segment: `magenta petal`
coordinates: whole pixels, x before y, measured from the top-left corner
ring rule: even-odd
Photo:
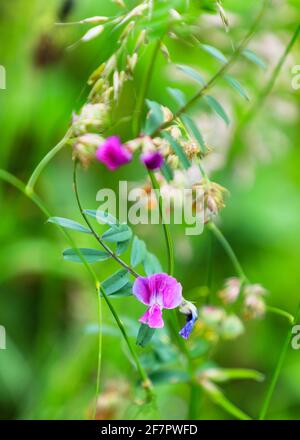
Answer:
[[[154,275],[155,279],[155,289],[157,293],[157,301],[163,307],[168,309],[172,309],[177,307],[181,304],[182,300],[182,287],[180,283],[178,283],[176,279],[166,274],[162,273],[163,274],[158,274]]]
[[[151,328],[160,328],[164,327],[164,322],[162,318],[162,311],[160,307],[156,304],[152,306],[151,306],[140,319],[139,321],[142,323],[146,324]]]
[[[127,163],[131,161],[132,157],[132,153],[124,147],[121,142],[118,136],[113,136],[106,139],[104,143],[100,145],[96,152],[96,157],[98,160],[106,165],[109,170],[114,170]]]
[[[154,302],[152,300],[153,298],[154,292],[152,292],[150,288],[149,279],[145,277],[140,277],[135,280],[133,287],[133,293],[139,301],[146,305],[149,305]]]
[[[144,164],[148,169],[153,170],[160,168],[163,163],[164,160],[163,157],[160,152],[156,151],[152,152],[149,152],[142,154],[140,158],[142,163],[144,163]]]

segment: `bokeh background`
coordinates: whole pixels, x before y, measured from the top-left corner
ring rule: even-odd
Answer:
[[[299,224],[300,202],[299,108],[300,92],[292,88],[292,66],[300,64],[300,45],[298,41],[289,55],[271,92],[252,114],[251,120],[237,133],[238,124],[255,103],[289,41],[300,19],[299,0],[275,0],[250,45],[265,61],[267,68],[263,70],[243,59],[232,69],[247,90],[252,100],[248,104],[220,80],[215,90],[233,120],[229,128],[214,115],[200,111],[196,114],[208,143],[215,149],[206,164],[213,178],[231,191],[226,208],[221,214],[220,226],[237,253],[248,277],[269,289],[268,303],[294,313],[300,298],[300,237]],[[0,322],[7,330],[7,350],[0,350],[0,418],[88,418],[95,389],[97,353],[97,335],[91,330],[96,321],[97,306],[93,288],[83,268],[63,261],[61,253],[68,245],[53,225],[46,224],[43,216],[31,202],[11,187],[0,182]],[[21,0],[0,0],[0,64],[6,67],[7,90],[0,90],[1,166],[25,181],[38,162],[66,132],[72,112],[80,108],[88,93],[86,81],[91,72],[114,51],[116,42],[103,37],[68,50],[69,46],[78,40],[86,28],[53,26],[57,21],[74,21],[89,16],[114,14],[118,7],[108,0],[63,1]],[[235,382],[224,387],[227,396],[251,415],[257,417],[270,375],[277,361],[287,329],[287,321],[268,313],[263,320],[247,324],[246,333],[234,342],[224,342],[217,347],[214,358],[221,366],[254,368],[266,374],[265,383]],[[212,294],[221,288],[224,278],[235,274],[225,253],[207,232],[193,238],[185,236],[183,227],[172,228],[176,253],[176,276],[183,284],[186,292],[209,285]],[[120,337],[104,305],[103,318],[108,331],[104,333],[102,384],[107,399],[117,399],[116,411],[105,413],[101,417],[123,417],[132,396],[135,377]],[[38,182],[37,191],[56,215],[80,220],[73,193],[71,151],[66,147],[47,168]],[[231,32],[226,34],[219,18],[208,13],[202,14],[199,20],[201,40],[230,53],[231,39],[237,41],[245,34],[260,5],[260,1],[224,0],[223,4],[230,18]],[[268,416],[274,419],[300,419],[300,352],[289,349]],[[103,186],[116,188],[119,178],[141,183],[145,177],[145,171],[134,163],[112,174],[99,165],[93,165],[88,172],[79,174],[84,207],[97,209],[96,192]],[[161,418],[184,418],[187,413],[188,389],[183,385],[164,384],[157,387]],[[164,67],[166,62],[160,54],[148,96],[166,104],[171,103],[165,87],[172,85],[190,93],[194,86]],[[190,64],[202,71],[207,78],[217,70],[219,64],[210,55],[171,41],[169,48],[173,62]],[[162,232],[159,226],[134,228],[165,264],[166,258]],[[142,308],[132,297],[114,302],[127,323],[141,315]],[[199,418],[217,419],[230,417],[199,395]],[[102,280],[118,268],[112,261],[95,268]],[[147,50],[137,69],[137,82],[142,76],[148,55]],[[75,236],[77,244],[86,247],[94,244],[87,237]],[[134,96],[128,95],[125,108],[132,109]]]

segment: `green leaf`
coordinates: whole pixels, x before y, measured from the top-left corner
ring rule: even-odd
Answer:
[[[84,210],[84,213],[96,219],[100,224],[100,222],[112,226],[112,227],[118,225],[118,222],[116,218],[109,213],[105,211],[97,210]]]
[[[118,242],[117,243],[116,249],[116,253],[118,256],[124,253],[128,248],[131,240],[129,238],[129,240]]]
[[[169,93],[182,108],[186,103],[186,98],[184,94],[181,90],[169,87],[167,89]]]
[[[161,105],[154,101],[146,100],[147,106],[149,107],[150,113],[146,121],[145,127],[144,130],[145,134],[150,135],[163,123],[164,119],[163,112],[161,106]]]
[[[146,254],[146,245],[144,241],[135,236],[133,242],[131,253],[131,267],[135,267],[143,261]]]
[[[175,153],[178,157],[184,168],[187,169],[191,166],[190,162],[182,148],[180,144],[167,132],[163,132],[162,135],[170,144]]]
[[[204,44],[202,44],[200,45],[202,49],[211,55],[219,61],[223,63],[227,63],[228,61],[227,59],[222,52],[218,49],[212,46]]]
[[[118,298],[130,296],[132,295],[132,291],[133,283],[131,282],[129,282],[115,292],[109,295],[110,297],[114,298]]]
[[[186,114],[182,114],[181,118],[184,124],[189,132],[195,139],[198,143],[200,147],[202,152],[206,152],[206,145],[201,133],[199,129],[196,125],[193,120],[190,116]]]
[[[266,65],[265,61],[261,58],[255,53],[249,49],[245,49],[242,51],[242,55],[250,61],[255,64],[261,68],[265,70],[267,66]]]
[[[108,278],[102,282],[102,286],[108,296],[114,294],[125,286],[129,282],[128,277],[129,275],[127,270],[125,269],[121,269]]]
[[[151,374],[150,375],[149,377],[154,384],[168,383],[175,384],[180,383],[184,383],[188,382],[189,378],[189,374],[184,371],[180,370],[160,370],[162,371],[157,371]]]
[[[219,406],[227,412],[232,415],[238,419],[243,420],[248,420],[252,419],[239,408],[229,400],[217,386],[212,383],[208,381],[203,381],[199,384],[204,390],[209,398],[217,405]]]
[[[110,258],[111,257],[109,253],[104,251],[101,251],[96,249],[82,248],[77,249],[79,250],[82,255],[87,262],[92,263],[98,262],[100,261],[104,261]],[[64,260],[78,263],[82,263],[82,261],[75,248],[69,248],[71,249],[66,249],[63,253]]]
[[[149,326],[145,324],[141,324],[137,337],[136,344],[142,347],[145,347],[151,340],[155,332],[155,329],[148,327]]]
[[[152,275],[156,273],[160,273],[162,272],[162,268],[160,263],[158,259],[154,254],[147,252],[143,261],[143,265],[146,275],[148,276]]]
[[[131,239],[132,235],[132,230],[126,224],[122,224],[122,225],[115,226],[111,228],[102,235],[102,239],[109,242],[115,242],[115,243],[119,242],[123,242],[128,240]]]
[[[230,124],[230,120],[227,114],[224,109],[218,101],[213,97],[209,95],[208,95],[204,97],[204,99],[207,103],[224,121],[228,126]]]
[[[226,74],[223,78],[243,97],[247,100],[249,101],[250,99],[247,93],[243,87],[239,82],[239,81],[230,75]]]
[[[61,227],[74,230],[78,232],[86,233],[87,234],[91,234],[91,231],[87,228],[79,223],[69,219],[61,217],[52,217],[47,220],[47,222],[55,224],[61,226]]]
[[[169,164],[164,161],[164,162],[161,167],[160,170],[167,181],[168,182],[172,181],[173,179],[173,171]]]
[[[254,380],[260,382],[264,380],[264,375],[256,370],[248,369],[233,369],[227,368],[229,369],[223,368],[210,368],[203,371],[203,373],[208,379],[218,383],[226,382],[231,380],[248,379]]]
[[[183,65],[177,65],[176,67],[181,71],[187,75],[191,78],[199,83],[203,86],[207,85],[204,79],[196,70],[189,66]]]

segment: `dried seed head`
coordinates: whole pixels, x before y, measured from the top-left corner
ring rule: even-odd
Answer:
[[[81,39],[81,41],[86,42],[90,41],[95,38],[99,36],[103,31],[104,30],[104,26],[103,25],[99,25],[97,26],[96,26],[87,31]]]
[[[95,157],[95,153],[99,145],[103,142],[103,138],[100,135],[92,133],[86,133],[86,134],[79,136],[73,146],[73,159],[77,158],[85,169],[89,166],[91,162]]]
[[[82,20],[81,19],[79,23],[86,24],[84,23],[93,24],[100,24],[104,23],[108,21],[108,17],[102,16],[93,16],[95,17],[90,17]]]

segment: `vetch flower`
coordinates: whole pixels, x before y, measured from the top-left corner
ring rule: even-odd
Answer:
[[[164,160],[162,155],[160,152],[156,151],[149,151],[143,154],[142,154],[140,158],[142,163],[150,170],[154,170],[160,168],[163,163]]]
[[[198,318],[198,314],[196,306],[190,302],[186,300],[183,300],[181,304],[180,303],[179,311],[184,314],[186,315],[186,322],[185,326],[181,329],[179,333],[184,339],[188,339],[196,321]]]
[[[147,277],[141,277],[137,278],[133,286],[133,293],[138,300],[149,307],[145,314],[141,317],[139,321],[147,325],[151,328],[161,328],[165,325],[162,316],[162,311],[164,308],[171,309],[178,307],[182,301],[182,286],[176,279],[164,273],[156,274]]]
[[[96,159],[105,164],[107,168],[111,170],[115,170],[121,166],[131,161],[132,157],[132,153],[124,146],[122,144],[118,136],[112,136],[107,138],[105,142],[99,146],[96,152]]]

